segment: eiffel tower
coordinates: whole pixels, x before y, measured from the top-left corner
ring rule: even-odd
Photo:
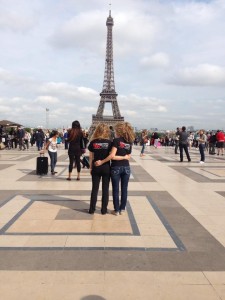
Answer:
[[[102,91],[100,94],[101,97],[98,109],[96,115],[92,115],[92,124],[89,131],[91,134],[99,123],[104,123],[109,126],[113,126],[118,122],[124,121],[124,117],[121,116],[117,100],[117,94],[115,90],[114,76],[113,61],[113,45],[112,28],[114,24],[113,19],[111,16],[111,10],[109,10],[109,15],[106,22],[107,30],[107,37],[106,52],[105,67],[103,87]],[[113,116],[109,116],[103,115],[105,106],[105,103],[111,103]]]

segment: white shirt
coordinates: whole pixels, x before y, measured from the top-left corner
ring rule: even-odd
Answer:
[[[53,152],[57,152],[57,139],[50,138],[49,141],[50,143],[48,147],[48,151]]]

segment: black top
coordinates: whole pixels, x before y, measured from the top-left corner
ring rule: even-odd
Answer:
[[[19,129],[17,132],[17,137],[20,138],[24,138],[25,132],[23,129]]]
[[[158,139],[159,137],[158,133],[156,131],[153,135],[154,140],[155,139]]]
[[[125,140],[125,139],[121,137],[119,138],[115,138],[113,141],[112,147],[118,148],[117,149],[116,156],[124,156],[128,154],[131,154],[132,148],[132,144],[126,141]],[[112,167],[117,166],[129,166],[129,160],[125,159],[123,160],[112,160],[112,164],[111,165]]]
[[[182,131],[180,132],[179,133],[179,143],[185,145],[186,144],[187,146],[188,142],[188,133],[186,131]]]
[[[111,150],[112,146],[112,142],[110,140],[106,139],[95,139],[91,141],[88,147],[88,149],[89,151],[94,153],[93,163],[94,162],[100,160],[102,160],[106,158],[109,154]],[[104,164],[110,164],[110,161],[109,161]]]
[[[81,155],[81,138],[83,137],[83,133],[81,131],[76,137],[76,138],[70,141],[69,142],[68,154],[71,155]],[[70,136],[68,133],[68,138],[69,140]]]
[[[38,141],[43,141],[45,138],[43,131],[37,131],[35,134],[35,140]]]

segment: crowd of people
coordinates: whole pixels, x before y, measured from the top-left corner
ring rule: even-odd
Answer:
[[[55,170],[57,162],[57,152],[58,144],[63,143],[64,147],[68,152],[69,161],[67,181],[72,181],[72,170],[76,167],[77,173],[76,180],[80,181],[81,165],[83,164],[82,155],[88,147],[89,153],[89,166],[92,179],[92,187],[90,201],[89,214],[95,214],[96,206],[100,182],[102,181],[102,190],[101,213],[106,215],[109,198],[109,185],[111,179],[112,185],[113,203],[114,207],[113,214],[117,216],[124,213],[126,208],[128,184],[130,176],[130,167],[129,162],[131,155],[133,145],[141,145],[140,157],[143,157],[147,145],[157,148],[163,146],[167,147],[170,146],[174,147],[174,153],[180,155],[180,162],[184,162],[184,152],[189,163],[191,160],[189,150],[194,148],[199,150],[200,158],[200,164],[204,164],[206,150],[212,155],[224,155],[225,135],[223,131],[219,130],[215,132],[206,132],[202,129],[196,132],[187,132],[185,126],[177,128],[175,132],[171,135],[160,134],[157,132],[149,133],[147,129],[142,130],[141,134],[135,134],[131,125],[127,122],[117,123],[114,128],[103,123],[99,124],[96,128],[89,141],[87,133],[82,129],[78,120],[72,122],[71,128],[60,133],[56,130],[44,132],[41,128],[30,132],[21,127],[13,128],[6,133],[0,127],[0,142],[9,148],[18,148],[18,150],[28,150],[30,146],[35,146],[40,153],[48,152],[50,159],[51,174],[54,175],[58,172]]]
[[[166,135],[159,136],[157,132],[150,133],[148,134],[147,130],[143,130],[140,136],[136,136],[134,143],[136,145],[140,144],[142,146],[140,154],[141,157],[144,156],[144,152],[146,145],[153,146],[156,148],[163,146],[170,146],[174,147],[174,154],[180,154],[180,161],[183,162],[183,152],[185,152],[188,162],[192,161],[189,154],[189,150],[193,148],[199,150],[200,156],[200,162],[202,165],[205,161],[205,151],[208,151],[210,155],[224,155],[225,141],[225,133],[221,130],[214,131],[208,132],[202,129],[195,132],[187,132],[185,126],[180,128],[178,127],[174,133],[170,136]]]
[[[109,190],[110,179],[112,184],[114,210],[112,212],[115,216],[122,215],[126,209],[128,184],[131,172],[129,162],[132,150],[132,146],[135,138],[135,134],[131,125],[127,122],[117,123],[114,128],[102,123],[97,126],[89,142],[88,135],[82,129],[80,124],[77,120],[72,123],[71,129],[65,130],[62,135],[56,130],[44,132],[42,129],[37,129],[28,136],[26,130],[19,126],[17,130],[8,132],[8,139],[17,141],[11,146],[16,148],[19,144],[19,150],[29,149],[28,145],[26,149],[25,137],[28,139],[28,144],[32,146],[36,145],[38,151],[42,154],[48,152],[50,159],[51,174],[54,175],[58,172],[55,170],[57,163],[57,152],[59,141],[59,137],[68,153],[69,158],[68,175],[67,180],[71,182],[73,169],[76,168],[77,172],[76,180],[80,180],[81,166],[82,162],[81,158],[87,147],[89,151],[89,167],[92,180],[92,188],[91,192],[89,214],[95,214],[96,206],[100,182],[102,181],[102,191],[101,212],[103,216],[108,212]],[[4,142],[7,143],[7,138]]]

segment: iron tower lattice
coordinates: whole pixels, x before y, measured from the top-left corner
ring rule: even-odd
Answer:
[[[104,79],[102,92],[100,94],[101,98],[96,115],[92,115],[92,124],[90,130],[91,134],[99,122],[100,123],[105,123],[110,126],[114,126],[118,122],[124,121],[124,117],[121,116],[117,100],[117,94],[115,90],[114,74],[113,61],[113,42],[112,29],[114,24],[113,19],[111,16],[111,9],[109,15],[106,22],[107,30],[107,34],[106,55],[105,64]],[[103,115],[104,113],[105,103],[111,103],[112,109],[112,116],[107,116]]]

